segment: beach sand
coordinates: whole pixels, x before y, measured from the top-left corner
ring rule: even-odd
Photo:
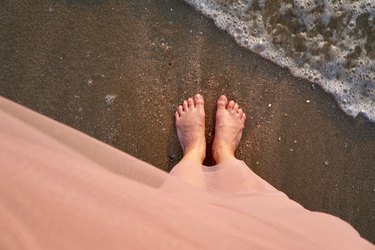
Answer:
[[[199,92],[205,97],[206,105],[207,142],[212,143],[216,100],[222,93],[237,101],[248,115],[247,124],[236,156],[246,162],[253,171],[308,209],[333,214],[349,222],[368,240],[375,242],[375,126],[360,119],[355,120],[343,113],[330,95],[306,81],[294,78],[288,71],[238,46],[230,36],[216,27],[211,20],[207,19],[181,0],[127,1],[120,2],[87,0],[76,3],[53,1],[38,5],[26,2],[0,3],[0,94],[45,115],[62,122],[158,167],[168,171],[178,162],[182,155],[174,125],[174,110],[182,100]],[[209,158],[206,164],[212,164]]]

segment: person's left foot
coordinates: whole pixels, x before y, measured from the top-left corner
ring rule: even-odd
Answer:
[[[242,109],[239,108],[239,105],[232,100],[228,102],[227,96],[222,95],[217,102],[216,122],[215,131],[215,135],[212,147],[213,157],[216,163],[219,164],[227,160],[231,159],[235,159],[235,151],[240,141],[244,127],[246,116]]]
[[[197,163],[201,165],[205,157],[206,148],[205,131],[205,123],[204,100],[200,94],[196,94],[193,98],[189,98],[188,100],[184,100],[183,105],[179,105],[175,115],[176,117],[176,122],[177,134],[184,153],[183,160],[189,160]]]

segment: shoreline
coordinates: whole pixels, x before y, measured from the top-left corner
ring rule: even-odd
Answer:
[[[180,160],[181,152],[174,126],[174,110],[182,100],[199,92],[206,98],[206,133],[208,144],[212,143],[216,99],[222,94],[236,100],[247,113],[247,122],[237,154],[256,173],[308,209],[330,213],[347,221],[357,229],[362,236],[375,243],[375,193],[373,182],[375,175],[373,150],[375,146],[375,126],[354,120],[339,109],[333,97],[304,80],[293,77],[289,71],[237,45],[231,37],[183,1],[177,0],[166,1],[130,1],[125,3],[105,2],[101,1],[97,4],[76,4],[48,3],[36,6],[27,2],[2,7],[0,17],[4,28],[0,33],[4,39],[1,54],[3,63],[0,67],[0,94],[34,110],[75,128],[168,172]],[[108,95],[117,95],[109,105],[104,98]]]

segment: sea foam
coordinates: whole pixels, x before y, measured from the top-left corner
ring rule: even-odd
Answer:
[[[366,117],[375,123],[375,0],[363,0],[359,1],[351,0],[184,0],[209,17],[212,18],[217,26],[232,35],[238,44],[274,62],[283,67],[288,67],[294,76],[304,78],[319,85],[327,92],[333,94],[339,105],[346,113],[354,117],[359,115]]]

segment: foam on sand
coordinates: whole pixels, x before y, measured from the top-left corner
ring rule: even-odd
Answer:
[[[369,0],[278,0],[185,0],[206,15],[213,19],[218,27],[225,30],[235,38],[240,45],[284,67],[288,67],[294,76],[304,78],[318,84],[327,92],[333,94],[341,108],[348,114],[354,117],[361,115],[375,122],[375,1]]]

